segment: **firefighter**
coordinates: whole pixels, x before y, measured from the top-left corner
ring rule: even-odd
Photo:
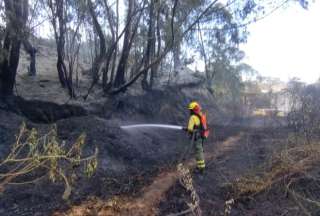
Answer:
[[[188,109],[190,110],[190,116],[187,128],[184,129],[188,132],[195,151],[195,155],[197,166],[197,170],[201,173],[203,173],[205,169],[205,161],[203,149],[203,144],[204,140],[208,137],[209,133],[207,126],[206,120],[206,116],[201,112],[201,108],[198,102],[192,102],[188,105]]]

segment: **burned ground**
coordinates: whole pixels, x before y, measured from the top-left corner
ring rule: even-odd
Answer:
[[[52,125],[56,125],[59,139],[67,143],[72,143],[82,132],[87,135],[84,151],[86,155],[91,154],[97,146],[99,150],[98,162],[99,161],[98,169],[93,177],[89,179],[78,175],[69,204],[60,198],[63,191],[63,186],[57,183],[53,184],[49,180],[44,179],[34,184],[19,186],[9,186],[4,192],[0,201],[0,210],[8,215],[32,215],[36,214],[47,215],[58,209],[68,209],[68,205],[80,203],[88,197],[94,196],[106,199],[118,195],[139,193],[139,189],[145,185],[152,182],[152,177],[157,175],[162,170],[172,169],[180,157],[188,140],[183,131],[157,130],[144,130],[124,131],[120,129],[120,125],[134,123],[150,122],[154,118],[164,123],[186,124],[184,116],[188,114],[183,108],[188,98],[181,93],[177,95],[174,93],[157,91],[147,96],[125,96],[118,100],[109,99],[100,110],[95,109],[87,111],[76,105],[59,105],[49,102],[16,98],[4,105],[0,111],[1,117],[1,134],[2,146],[1,150],[3,157],[8,154],[10,146],[15,142],[15,137],[22,122],[26,122],[28,128],[36,127],[44,135]],[[172,109],[177,103],[183,103],[179,107]],[[112,105],[117,104],[109,108],[109,101],[113,101]],[[16,109],[9,109],[10,105]],[[55,111],[48,114],[50,110]],[[173,100],[168,100],[171,96]]]
[[[87,135],[84,153],[91,154],[95,147],[99,147],[98,168],[92,179],[78,175],[73,186],[72,196],[68,202],[62,201],[63,186],[45,179],[31,185],[15,186],[10,186],[5,190],[0,199],[0,213],[7,215],[162,215],[182,212],[189,208],[188,203],[192,202],[190,194],[179,182],[179,174],[176,169],[177,164],[183,162],[191,171],[194,188],[199,197],[202,215],[225,215],[225,202],[231,199],[236,199],[235,203],[231,205],[231,215],[301,215],[302,210],[291,197],[285,195],[283,188],[275,186],[256,195],[244,196],[238,196],[233,187],[234,182],[243,177],[258,172],[260,168],[270,161],[275,152],[281,151],[288,136],[289,130],[281,124],[276,127],[274,119],[263,118],[243,119],[235,119],[229,118],[215,106],[210,106],[211,96],[204,94],[205,90],[194,90],[193,94],[197,94],[204,101],[203,106],[209,113],[209,121],[212,131],[212,137],[204,143],[207,161],[207,170],[203,177],[194,172],[194,160],[192,152],[185,154],[190,144],[186,135],[182,131],[145,129],[141,130],[125,131],[120,129],[121,125],[136,123],[154,122],[184,125],[188,114],[184,107],[192,99],[184,91],[155,91],[142,96],[131,94],[124,95],[116,99],[108,98],[101,104],[88,104],[79,108],[54,105],[57,118],[54,119],[60,141],[71,143],[83,132]],[[1,156],[7,155],[10,146],[15,140],[14,136],[22,122],[26,122],[28,127],[35,127],[44,134],[53,125],[43,121],[35,121],[23,113],[32,107],[41,104],[30,101],[28,106],[20,106],[21,112],[10,113],[4,109],[0,110],[1,120],[0,124],[1,142]],[[318,182],[302,179],[294,184],[312,185]],[[32,112],[33,117],[37,117],[39,112]],[[58,117],[67,112],[68,116]],[[67,109],[78,110],[74,112]]]

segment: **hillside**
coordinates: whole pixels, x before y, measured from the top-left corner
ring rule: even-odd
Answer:
[[[279,9],[284,10],[298,3],[307,10],[309,1],[177,1],[134,0],[126,1],[93,1],[51,0],[53,1],[5,0],[0,3],[0,215],[13,216],[177,216],[185,215],[207,216],[283,216],[320,215],[320,166],[320,84],[309,85],[295,78],[284,84],[279,78],[265,77],[245,62],[249,59],[242,47],[250,38],[249,26],[271,15]],[[285,63],[285,59],[280,58],[275,64]]]
[[[6,155],[9,147],[14,141],[14,135],[24,120],[28,127],[35,127],[42,133],[46,133],[53,123],[57,126],[58,137],[61,142],[72,143],[83,131],[87,135],[84,151],[86,155],[92,153],[95,147],[99,148],[98,168],[94,176],[88,179],[81,175],[77,176],[69,202],[65,202],[61,197],[63,185],[45,180],[28,185],[7,187],[0,201],[0,211],[8,215],[109,215],[166,215],[171,213],[195,211],[204,215],[225,215],[227,201],[234,199],[236,203],[230,203],[231,215],[246,215],[250,214],[267,215],[279,215],[285,212],[290,215],[300,215],[300,211],[291,200],[266,199],[258,195],[259,202],[246,201],[236,195],[232,185],[264,164],[273,156],[276,147],[282,149],[279,143],[286,142],[285,129],[280,129],[265,122],[269,117],[265,117],[262,126],[258,119],[244,119],[240,122],[233,120],[221,111],[225,108],[216,105],[214,98],[205,88],[189,85],[182,81],[183,88],[169,87],[164,90],[157,90],[147,93],[139,93],[134,90],[114,99],[110,98],[101,99],[99,103],[83,102],[67,106],[54,104],[62,101],[68,97],[58,99],[50,94],[60,87],[55,77],[44,74],[39,70],[40,75],[18,85],[20,91],[28,93],[23,97],[32,99],[28,102],[18,100],[17,115],[2,109],[0,113],[2,118],[0,130],[2,145],[1,155]],[[205,150],[208,167],[204,177],[194,173],[194,164],[188,144],[189,142],[184,132],[155,129],[146,129],[130,131],[122,131],[119,126],[136,123],[157,123],[185,125],[188,114],[185,106],[193,99],[200,101],[207,112],[212,130],[212,135],[205,145]],[[193,199],[187,185],[181,183],[190,180],[197,199]],[[182,162],[191,170],[185,173],[175,167]],[[55,113],[45,112],[49,107],[54,107]],[[53,116],[48,123],[42,115]],[[194,203],[197,208],[191,211],[189,204]],[[278,197],[276,191],[274,195],[262,195],[269,197]],[[46,77],[47,82],[41,82],[42,76]],[[275,203],[278,207],[270,209]],[[40,59],[38,64],[43,64]],[[260,129],[256,129],[258,123]]]

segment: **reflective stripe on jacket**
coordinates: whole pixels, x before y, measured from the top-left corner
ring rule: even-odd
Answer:
[[[200,120],[198,116],[196,115],[191,115],[189,121],[188,126],[188,130],[189,132],[193,132],[195,128],[196,129],[200,127]]]

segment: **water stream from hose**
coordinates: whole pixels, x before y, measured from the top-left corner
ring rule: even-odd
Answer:
[[[177,130],[182,130],[183,128],[182,126],[174,125],[158,124],[134,124],[136,125],[132,125],[120,126],[120,128],[126,130],[126,129],[143,128],[163,128]]]

